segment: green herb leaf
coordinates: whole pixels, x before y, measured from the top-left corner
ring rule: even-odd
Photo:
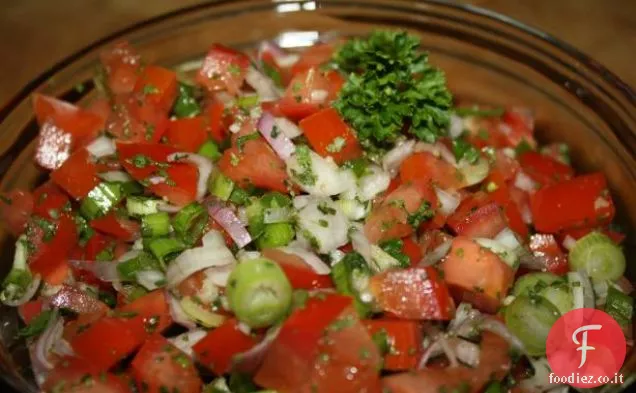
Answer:
[[[30,323],[25,327],[18,331],[18,336],[26,338],[36,336],[42,333],[47,327],[51,318],[53,317],[53,310],[45,310],[32,319]]]
[[[407,255],[402,252],[403,245],[403,241],[400,239],[394,239],[382,243],[380,246],[384,251],[393,257],[400,262],[400,267],[406,268],[410,266],[410,259]]]

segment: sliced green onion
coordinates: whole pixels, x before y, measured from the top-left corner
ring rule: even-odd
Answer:
[[[505,309],[504,316],[506,325],[511,332],[523,342],[525,348],[530,355],[535,356],[545,356],[547,336],[551,328],[560,316],[559,310],[552,304],[542,297],[536,296],[519,296],[509,305]]]
[[[187,245],[192,246],[200,239],[208,223],[208,212],[202,205],[196,202],[193,202],[180,210],[175,216],[172,224],[174,229],[177,234]]]
[[[213,161],[217,161],[222,155],[219,147],[213,140],[208,140],[199,147],[198,154],[208,158]]]
[[[138,196],[129,196],[126,201],[126,207],[129,215],[132,216],[139,217],[151,214],[157,213],[160,200],[146,197]]]
[[[249,198],[249,193],[246,191],[238,187],[235,187],[232,192],[229,198],[229,201],[237,205],[241,206],[246,204]]]
[[[174,115],[178,118],[184,118],[193,117],[201,113],[201,109],[195,97],[195,91],[194,87],[184,83],[180,82],[178,86],[178,93],[173,107],[173,111]]]
[[[246,213],[248,221],[248,230],[253,238],[256,238],[262,234],[265,228],[264,217],[264,208],[260,201],[256,198],[252,198],[246,208]]]
[[[119,183],[102,182],[92,189],[87,196],[82,202],[80,206],[80,211],[85,218],[89,219],[93,219],[104,215],[108,212],[123,199],[123,192]]]
[[[147,237],[159,237],[164,236],[169,234],[171,230],[170,221],[170,216],[165,212],[158,212],[143,216],[141,222],[141,230],[142,236]]]
[[[546,299],[556,307],[562,315],[572,310],[573,308],[573,297],[568,284],[565,280],[560,280],[553,283],[539,291],[538,295]]]
[[[582,271],[576,271],[572,272],[568,272],[567,277],[573,297],[573,309],[584,308],[594,308],[595,302],[593,287],[586,273]]]
[[[259,96],[255,94],[251,94],[253,95],[247,95],[241,96],[236,99],[236,102],[237,106],[243,109],[249,109],[258,105],[259,103]]]
[[[224,175],[219,170],[215,175],[211,176],[208,182],[208,189],[211,194],[224,201],[227,201],[231,195],[235,185],[233,181],[229,178]]]
[[[134,181],[131,181],[127,182],[123,182],[119,183],[121,186],[122,191],[124,195],[138,195],[143,194],[145,190],[143,186],[138,182]]]
[[[261,203],[264,208],[279,208],[288,207],[292,206],[292,200],[288,196],[283,194],[279,192],[269,192],[264,194],[261,199]]]
[[[632,322],[634,303],[634,299],[618,290],[611,285],[608,290],[604,311],[615,319],[623,327],[627,326]]]
[[[501,382],[497,381],[493,381],[489,383],[484,391],[484,393],[503,393],[504,391]]]
[[[546,272],[537,272],[535,273],[529,273],[522,276],[516,281],[513,289],[512,294],[516,296],[528,295],[536,292],[546,287],[559,280],[560,280],[560,277],[552,273]]]
[[[272,248],[285,246],[293,240],[295,233],[293,226],[289,223],[274,223],[265,225],[263,233],[257,240],[257,244],[260,249]]]
[[[27,249],[27,239],[25,235],[21,235],[15,243],[15,250],[13,264],[8,274],[2,282],[2,292],[0,292],[0,301],[9,305],[16,306],[13,302],[21,298],[26,294],[33,279],[27,265],[28,250]]]
[[[185,250],[186,246],[181,240],[174,238],[157,238],[151,240],[148,245],[148,248],[153,255],[163,264],[167,261],[174,259],[180,253]]]
[[[615,281],[625,273],[626,263],[625,257],[620,247],[615,244],[610,238],[599,232],[592,232],[576,241],[569,254],[569,264],[572,271],[584,270],[593,280],[610,280]]]
[[[136,281],[136,274],[141,271],[159,270],[161,269],[161,265],[157,259],[147,252],[141,252],[140,254],[133,258],[124,261],[117,264],[117,270],[121,279],[124,281]]]
[[[223,315],[212,312],[205,308],[190,297],[183,297],[180,302],[180,306],[187,315],[201,325],[207,328],[214,328],[222,325],[226,318]]]
[[[269,326],[281,320],[287,313],[292,301],[292,287],[279,265],[272,261],[264,258],[257,258],[244,261],[237,265],[230,275],[226,291],[230,306],[240,321],[253,328],[257,328]]]

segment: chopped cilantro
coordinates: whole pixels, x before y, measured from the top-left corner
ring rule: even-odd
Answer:
[[[143,91],[142,91],[144,95],[154,94],[158,94],[159,93],[159,89],[155,86],[151,84],[147,84],[143,86]]]
[[[302,170],[302,173],[292,169],[292,175],[302,184],[310,186],[315,184],[317,180],[317,176],[313,173],[310,151],[309,147],[305,145],[298,145],[296,148],[296,155],[297,161],[299,165]]]
[[[403,241],[400,239],[394,239],[382,243],[380,246],[383,250],[394,258],[399,261],[401,267],[405,268],[410,266],[410,259],[407,255],[402,252],[403,245]]]
[[[410,215],[407,220],[410,225],[414,228],[419,228],[420,224],[425,221],[429,220],[433,218],[435,214],[430,205],[429,201],[424,201],[417,210],[417,211]]]
[[[257,139],[259,138],[259,134],[258,132],[254,132],[249,134],[238,137],[236,141],[236,145],[239,151],[239,152],[243,152],[244,146],[248,141]]]
[[[30,321],[28,325],[18,331],[18,336],[27,338],[36,336],[42,333],[47,327],[51,318],[53,317],[53,310],[44,310]]]
[[[463,137],[459,137],[452,141],[452,147],[455,157],[458,161],[462,159],[466,161],[470,164],[474,164],[478,160],[480,156],[479,150],[465,139]]]
[[[327,152],[332,153],[336,153],[342,151],[346,144],[346,140],[344,138],[340,137],[336,137],[326,148]]]

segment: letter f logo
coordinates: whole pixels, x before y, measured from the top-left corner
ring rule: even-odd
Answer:
[[[586,360],[586,355],[588,350],[595,350],[594,346],[588,346],[587,343],[588,330],[601,330],[602,325],[598,324],[596,325],[586,325],[582,326],[574,331],[572,335],[572,340],[575,344],[580,345],[577,349],[577,351],[581,351],[581,360],[580,365],[577,367],[580,368],[585,364]],[[582,332],[582,342],[578,342],[577,335]]]

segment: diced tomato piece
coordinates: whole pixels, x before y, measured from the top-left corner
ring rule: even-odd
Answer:
[[[110,213],[102,217],[91,220],[90,223],[91,228],[121,240],[130,242],[136,240],[140,235],[140,225],[135,221],[123,217],[119,217],[114,213]]]
[[[0,194],[0,220],[12,235],[16,236],[16,237],[23,233],[26,227],[27,221],[33,210],[34,203],[34,199],[31,193],[17,189],[15,189],[5,193]]]
[[[418,264],[421,260],[423,256],[422,250],[418,244],[410,237],[406,237],[401,240],[403,241],[402,252],[409,257],[412,266]]]
[[[243,53],[219,44],[214,44],[211,48],[204,60],[201,68],[196,76],[196,81],[211,91],[226,90],[231,94],[236,95],[243,83],[250,63],[249,58]]]
[[[237,146],[231,148],[226,150],[221,158],[218,162],[218,166],[221,171],[240,186],[245,187],[250,184],[257,187],[267,189],[283,192],[287,192],[287,176],[285,163],[277,156],[263,139],[260,138],[248,141],[244,144],[241,152]]]
[[[226,136],[226,132],[223,120],[225,107],[222,102],[218,101],[212,101],[207,107],[206,112],[209,120],[208,129],[210,137],[216,142],[219,143],[223,141]]]
[[[321,393],[334,392],[346,393],[369,392],[379,392],[378,373],[380,358],[378,351],[366,330],[359,321],[353,309],[350,297],[330,294],[323,298],[310,298],[303,308],[296,310],[284,323],[279,334],[270,347],[260,368],[256,374],[255,381],[260,386],[280,392],[307,392],[311,390]]]
[[[530,197],[530,205],[535,228],[540,232],[553,233],[563,230],[592,226],[601,225],[611,222],[615,213],[614,204],[607,188],[605,176],[601,173],[593,173],[579,176],[556,184],[543,187]]]
[[[104,315],[109,310],[108,306],[93,296],[82,290],[73,286],[64,284],[58,292],[49,298],[49,303],[52,307],[60,309],[62,308],[70,310],[77,314],[97,314]]]
[[[166,297],[162,290],[156,290],[118,309],[113,315],[100,318],[77,334],[70,342],[73,349],[78,356],[90,362],[101,370],[106,370],[131,353],[137,348],[153,333],[159,333],[166,329],[172,322]]]
[[[493,380],[501,380],[509,371],[511,367],[508,344],[504,339],[490,332],[483,332],[481,342],[478,366],[474,368],[463,366],[451,368],[435,368],[431,367],[414,372],[402,373],[383,378],[383,385],[385,389],[393,393],[434,393],[444,391],[465,391],[469,393],[476,393],[481,392],[486,384]]]
[[[101,63],[105,66],[108,76],[108,85],[111,91],[115,94],[124,94],[132,92],[135,86],[139,73],[141,58],[128,42],[119,42],[109,49],[100,54]]]
[[[544,269],[552,273],[559,275],[563,275],[567,273],[569,269],[567,256],[561,249],[557,243],[553,235],[545,234],[535,234],[531,236],[529,246],[535,257],[541,258],[545,263]]]
[[[114,245],[114,240],[111,238],[102,234],[99,232],[95,232],[90,238],[87,242],[85,246],[85,256],[86,260],[92,261],[96,260],[98,254],[109,247]]]
[[[362,321],[365,326],[371,335],[378,334],[386,334],[390,348],[388,353],[384,357],[383,369],[393,371],[399,371],[413,369],[417,368],[422,352],[422,328],[418,322],[414,321],[383,319],[375,319]]]
[[[334,161],[340,164],[344,162],[358,157],[362,155],[362,150],[354,133],[343,120],[335,109],[331,108],[326,108],[310,116],[303,119],[299,124],[314,151],[324,157],[329,156],[333,157]]]
[[[572,178],[574,171],[571,167],[560,162],[554,159],[549,156],[532,151],[528,151],[520,156],[519,161],[524,172],[531,178],[542,186],[553,184]]]
[[[154,143],[129,143],[119,142],[116,144],[120,162],[132,177],[138,180],[143,180],[149,177],[160,169],[157,163],[165,164],[168,160],[168,155],[178,152],[176,148],[164,144]],[[133,158],[148,158],[147,162],[142,165],[133,163]]]
[[[450,320],[454,313],[454,304],[444,281],[440,279],[439,275],[434,267],[414,267],[412,268],[386,271],[372,277],[370,283],[370,291],[374,296],[379,307],[383,310],[391,313],[398,318],[420,320]]]
[[[414,228],[409,223],[409,216],[417,212],[426,201],[434,209],[437,205],[437,197],[430,184],[426,185],[408,183],[401,185],[394,191],[389,194],[381,203],[374,207],[366,221],[364,228],[365,233],[370,242],[377,243],[397,238],[402,238],[408,236],[414,232]]]
[[[458,189],[464,186],[463,178],[460,172],[452,165],[428,152],[419,152],[413,154],[404,160],[400,167],[400,178],[403,183],[413,182],[426,184],[430,182],[444,190],[454,189]]]
[[[159,142],[166,130],[169,122],[167,112],[152,103],[152,102],[138,99],[132,96],[125,96],[115,97],[114,109],[111,113],[107,123],[107,129],[108,133],[114,136],[117,140],[131,142]]]
[[[51,179],[69,194],[76,199],[80,199],[86,197],[91,190],[100,183],[97,177],[97,170],[95,165],[91,160],[90,156],[87,150],[83,148],[73,153],[60,167],[51,173]]]
[[[157,184],[151,184],[148,188],[153,192],[159,196],[164,197],[171,203],[178,206],[184,206],[196,200],[197,192],[197,187],[199,176],[198,168],[192,165],[188,164],[175,163],[166,169],[166,180]]]
[[[279,108],[282,114],[285,116],[298,121],[317,112],[328,104],[331,100],[335,99],[337,92],[334,92],[329,79],[325,75],[316,68],[310,68],[305,71],[295,75],[290,82],[283,98],[279,102]]]
[[[58,127],[51,121],[45,121],[40,128],[34,159],[38,165],[45,169],[54,170],[60,167],[67,159],[71,154],[73,147],[73,138],[69,133]]]
[[[510,187],[506,184],[505,177],[497,170],[493,170],[489,175],[485,183],[490,187],[491,186],[495,189],[488,192],[488,199],[497,203],[501,208],[506,219],[508,226],[523,239],[527,239],[528,233],[528,229],[522,218],[518,205],[513,200]]]
[[[291,74],[289,68],[284,68],[278,65],[275,54],[268,48],[264,48],[260,53],[260,59],[263,65],[265,65],[275,72],[280,76],[280,81],[282,85],[286,85],[291,78]],[[278,82],[275,79],[274,82]]]
[[[32,246],[34,251],[29,256],[28,262],[30,270],[35,274],[40,274],[45,281],[52,285],[59,285],[65,280],[68,274],[68,268],[67,258],[77,241],[77,230],[75,222],[69,215],[62,214],[56,223],[45,224],[48,226],[52,225],[54,229],[49,230],[45,232],[38,222],[33,221],[29,224],[31,229],[27,231],[27,240]]]
[[[262,251],[263,257],[270,259],[278,263],[285,273],[293,288],[298,289],[305,289],[309,290],[314,289],[333,288],[333,283],[329,275],[319,275],[299,256],[276,249],[266,249]]]
[[[152,104],[167,113],[171,108],[176,97],[177,93],[177,77],[174,71],[154,65],[149,65],[144,68],[136,82],[134,92],[143,97],[144,100]]]
[[[502,177],[505,182],[509,181],[513,179],[519,170],[521,166],[517,160],[509,156],[505,153],[503,149],[499,149],[495,151],[494,159],[492,162],[492,169],[491,173],[495,172],[499,173]]]
[[[202,382],[191,358],[159,334],[155,334],[148,339],[141,348],[131,363],[132,372],[140,391],[151,393],[178,392],[183,393],[200,393]]]
[[[533,136],[534,130],[534,117],[528,108],[513,107],[506,110],[502,117],[503,127],[500,127],[507,139],[509,146],[515,147],[524,141],[534,148],[537,144]]]
[[[448,217],[447,223],[455,234],[471,237],[481,237],[492,238],[507,226],[500,206],[495,202],[490,202],[486,194],[479,192],[463,200],[458,208],[452,215]]]
[[[44,298],[37,298],[39,299],[29,301],[19,306],[18,307],[18,312],[23,322],[27,325],[37,316],[43,311],[44,307]]]
[[[130,386],[113,374],[105,372],[101,369],[81,359],[69,357],[66,357],[61,359],[53,370],[48,375],[46,380],[42,386],[43,392],[50,393],[66,392],[71,393],[131,393]]]
[[[419,242],[420,252],[424,255],[431,252],[444,243],[452,241],[452,236],[438,229],[424,231],[420,237]]]
[[[192,152],[197,152],[199,148],[208,138],[208,132],[206,128],[207,120],[201,116],[190,118],[177,119],[170,121],[167,131],[165,135],[170,145],[181,151]]]
[[[33,213],[42,217],[54,219],[58,217],[61,213],[63,208],[69,204],[69,197],[59,189],[56,185],[51,182],[47,182],[34,190],[33,195],[34,204]]]
[[[498,309],[501,301],[506,295],[514,279],[513,269],[504,262],[495,254],[489,250],[484,248],[469,238],[461,236],[454,239],[450,250],[441,265],[444,277],[456,302],[467,301],[484,312],[493,313]]]
[[[228,319],[222,325],[215,329],[210,331],[205,337],[193,346],[193,350],[197,357],[198,361],[212,370],[219,375],[230,371],[234,357],[239,354],[248,350],[255,346],[258,342],[255,338],[242,332],[238,327],[238,321],[235,319]]]
[[[299,60],[292,66],[291,73],[294,75],[304,72],[313,67],[317,67],[331,60],[335,47],[334,43],[323,43],[314,45],[313,45],[301,53]]]

